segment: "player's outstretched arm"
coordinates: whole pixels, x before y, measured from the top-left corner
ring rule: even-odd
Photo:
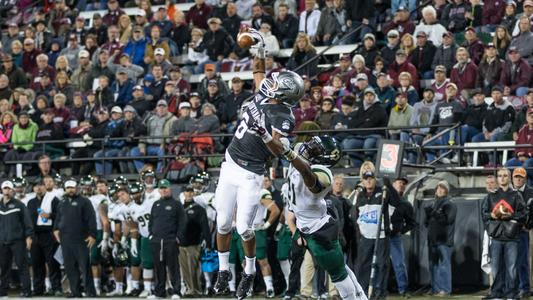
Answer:
[[[260,58],[256,55],[253,59],[253,67],[252,65],[253,71],[253,76],[256,90],[259,90],[262,80],[266,77],[265,72],[265,60],[264,58]]]

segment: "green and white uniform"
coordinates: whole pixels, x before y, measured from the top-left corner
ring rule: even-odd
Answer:
[[[266,258],[267,238],[267,231],[262,229],[266,220],[268,216],[268,209],[261,204],[260,203],[257,207],[253,225],[254,226],[256,243],[256,258],[259,260]],[[260,199],[268,199],[272,200],[271,192],[263,188],[260,192]]]
[[[118,216],[120,221],[122,222],[133,221],[133,219],[132,215],[139,205],[138,205],[132,200],[127,204],[122,204],[119,211]],[[132,240],[128,237],[128,252],[129,262],[130,266],[138,266],[142,263],[139,256],[133,256],[130,251],[131,251],[132,246],[131,245]],[[137,239],[137,248],[139,248],[139,242]]]
[[[150,220],[151,212],[152,207],[155,202],[160,199],[160,195],[156,188],[154,191],[150,192],[151,193],[145,192],[143,196],[143,202],[139,205],[136,206],[132,212],[132,220],[138,224],[140,239],[140,246],[138,255],[140,259],[143,269],[153,269],[152,250],[150,245],[149,236],[149,231],[148,229]]]
[[[90,197],[89,198],[95,212],[97,229],[96,240],[96,244],[94,245],[99,245],[103,238],[103,229],[101,217],[99,212],[99,208],[102,203],[108,203],[108,198],[104,195],[98,194]],[[92,265],[96,265],[100,263],[100,252],[97,246],[92,246],[90,254],[90,260]]]
[[[292,235],[288,226],[286,223],[281,225],[281,229],[277,232],[276,237],[278,241],[277,246],[277,257],[280,261],[289,259],[289,255],[292,241],[291,242]],[[281,188],[281,192],[283,199],[284,207],[283,212],[285,221],[288,219],[289,208],[288,207],[288,193],[289,187],[288,183],[284,183]]]
[[[288,191],[289,209],[295,214],[298,231],[293,238],[299,238],[300,234],[305,239],[307,247],[319,266],[327,271],[343,299],[357,300],[365,300],[367,299],[361,287],[352,271],[345,265],[343,254],[338,238],[339,228],[337,222],[332,217],[327,214],[327,207],[324,198],[331,189],[333,181],[333,176],[331,172],[327,167],[320,165],[312,165],[311,169],[317,176],[322,190],[317,193],[312,193],[305,184],[302,175],[291,165],[288,172]]]

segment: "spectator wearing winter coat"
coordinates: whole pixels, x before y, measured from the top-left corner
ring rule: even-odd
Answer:
[[[41,116],[42,120],[41,124],[39,125],[39,129],[36,136],[36,140],[39,141],[62,140],[64,137],[64,132],[63,127],[59,124],[53,122],[54,114],[54,110],[48,107]],[[44,147],[45,153],[51,157],[54,158],[64,155],[64,144],[52,143],[54,144],[45,144]]]
[[[493,99],[493,103],[488,106],[486,114],[483,120],[483,125],[482,132],[474,136],[471,141],[475,142],[498,141],[499,137],[508,133],[515,118],[515,111],[513,106],[508,100],[504,100],[501,87],[496,86],[493,87],[491,95]]]
[[[488,105],[485,102],[485,95],[481,89],[476,89],[473,93],[473,99],[469,105],[467,106],[463,123],[461,126],[461,139],[460,143],[463,145],[468,142],[471,142],[473,137],[482,132],[483,128],[483,120],[484,120]]]
[[[274,26],[274,19],[269,14],[265,13],[261,4],[257,3],[252,6],[252,18],[251,22],[252,28],[258,30],[260,29],[262,24],[264,23],[268,23],[272,26]]]
[[[291,48],[294,44],[294,42],[298,33],[298,18],[293,15],[289,13],[289,9],[288,5],[284,4],[280,4],[275,24],[275,28],[274,33],[280,42],[282,48]]]
[[[353,117],[349,125],[349,128],[367,128],[386,127],[388,122],[388,117],[385,109],[379,101],[374,90],[370,87],[364,90],[364,99],[361,104],[357,106]],[[371,131],[364,131],[351,134],[342,141],[342,145],[343,149],[371,149],[375,148],[377,142],[385,133],[381,130],[373,130]],[[360,166],[363,160],[372,160],[375,151],[366,151],[363,153],[353,153],[349,156],[351,157],[353,166]]]
[[[396,104],[391,110],[389,117],[388,123],[387,127],[406,127],[410,126],[410,121],[412,114],[413,108],[408,102],[408,97],[406,93],[398,93],[395,100]],[[392,130],[392,129],[388,131],[392,139],[404,141],[409,143],[409,133],[405,130],[396,129]]]
[[[221,129],[229,133],[233,133],[235,130],[238,122],[239,114],[243,102],[251,96],[251,93],[243,89],[244,82],[238,77],[234,77],[231,81],[232,88],[230,93],[224,97],[223,101],[223,105],[219,106],[219,113],[218,113],[222,127]]]
[[[376,86],[377,86],[375,90],[379,100],[385,108],[389,115],[391,110],[395,104],[396,90],[391,85],[388,75],[384,73],[380,73],[377,75]]]
[[[111,117],[104,132],[104,137],[115,138],[125,137],[124,126],[124,120],[122,116],[123,113],[121,108],[115,105],[111,110]],[[113,157],[117,157],[122,149],[126,143],[124,139],[120,140],[111,140],[105,142],[104,149],[96,152],[93,156],[94,158]],[[113,173],[112,172],[113,161],[107,160],[102,163],[102,161],[95,161],[95,166],[97,176],[102,176]]]
[[[12,90],[18,87],[28,87],[28,80],[22,68],[18,67],[14,64],[12,56],[9,54],[4,54],[2,57],[2,64],[0,68],[0,74],[6,74],[9,79],[9,85]]]
[[[333,121],[338,113],[334,109],[334,100],[330,97],[328,96],[323,98],[321,103],[320,105],[320,109],[317,113],[314,121],[319,125],[321,129],[329,129],[333,126]]]
[[[116,76],[116,81],[112,84],[111,89],[113,92],[115,100],[115,104],[122,108],[131,102],[132,98],[133,88],[135,84],[133,80],[129,78],[127,73],[125,69],[122,68],[117,71]]]
[[[226,96],[229,92],[227,84],[222,79],[220,75],[216,73],[214,64],[206,64],[204,70],[205,68],[205,76],[200,82],[197,88],[198,93],[202,99],[206,99],[208,92],[208,85],[211,80],[217,80],[218,90],[221,96]]]
[[[85,92],[93,87],[89,86],[87,78],[91,71],[90,56],[89,52],[85,50],[81,50],[78,55],[78,67],[75,69],[70,77],[73,87],[77,90]]]
[[[411,63],[417,68],[422,79],[431,79],[433,76],[433,71],[431,67],[436,53],[436,48],[431,41],[428,41],[428,37],[426,33],[422,31],[418,31],[416,38],[416,47],[411,54]]]
[[[112,24],[117,24],[121,15],[125,14],[125,12],[121,9],[117,0],[109,0],[107,4],[108,8],[108,12],[103,16],[103,23],[109,26],[114,25]]]
[[[198,27],[204,30],[208,28],[207,19],[211,16],[212,8],[211,6],[205,3],[205,0],[195,0],[195,5],[190,8],[187,13],[186,18],[186,23],[195,25],[193,27]]]
[[[299,33],[296,39],[292,53],[287,64],[287,68],[292,70],[296,68],[309,60],[316,55],[316,50],[311,43],[309,36],[304,33]],[[303,68],[299,68],[297,72],[301,76],[305,75],[312,79],[318,74],[318,60],[314,60]]]
[[[209,103],[202,104],[201,115],[197,120],[194,127],[193,133],[199,134],[204,133],[216,133],[220,132],[220,122],[216,114],[217,112],[216,108],[213,104]]]
[[[218,18],[210,18],[208,21],[209,26],[209,30],[204,34],[202,42],[199,47],[195,48],[195,51],[201,52],[202,50],[206,50],[209,57],[209,59],[212,63],[221,61],[226,57],[227,57],[234,47],[235,43],[231,36],[227,32],[225,29],[221,28],[221,20]]]
[[[345,2],[347,14],[347,20],[346,24],[349,31],[361,25],[362,27],[359,31],[359,35],[354,35],[352,42],[356,42],[362,41],[363,37],[368,33],[372,33],[372,28],[370,22],[374,16],[374,2],[370,0],[362,0],[360,1],[347,1]]]
[[[520,33],[512,38],[509,49],[512,47],[516,47],[520,55],[523,59],[527,60],[530,65],[533,65],[533,34],[531,31],[531,22],[528,17],[522,16],[518,21],[518,25],[520,29]]]
[[[128,156],[131,149],[139,144],[139,140],[135,138],[147,135],[146,134],[146,127],[138,115],[134,108],[130,105],[126,105],[123,110],[124,117],[123,130],[123,136],[128,138],[123,146],[119,151],[118,156],[123,157]],[[125,174],[128,173],[132,173],[137,172],[132,162],[124,160],[120,160],[119,163],[120,171]]]
[[[319,22],[321,15],[321,11],[315,9],[316,1],[314,0],[305,0],[305,10],[300,14],[299,23],[299,32],[306,34],[313,43],[316,39],[316,34],[318,27]]]
[[[137,80],[145,71],[141,66],[133,64],[131,61],[131,57],[125,53],[121,53],[119,60],[120,64],[114,64],[116,54],[113,54],[109,59],[107,63],[109,69],[113,74],[117,74],[119,71],[127,73],[128,78],[136,82]]]
[[[463,45],[463,47],[467,49],[469,53],[470,57],[475,64],[478,65],[481,60],[482,57],[484,52],[484,46],[483,44],[477,37],[476,31],[474,27],[468,27],[465,32],[465,39],[466,39]]]
[[[335,14],[336,7],[332,6],[333,7],[326,7],[322,9],[316,32],[316,40],[315,44],[320,45],[330,45],[337,37],[342,35],[342,28],[343,24],[339,23],[339,22]],[[342,1],[336,1],[333,3],[340,3],[336,5],[338,5],[339,9],[342,13],[346,14],[345,10],[339,5],[342,5]]]
[[[135,65],[143,66],[145,65],[144,60],[146,48],[148,41],[144,36],[143,30],[141,26],[133,26],[133,32],[132,37],[126,45],[123,50],[123,54],[128,54],[131,60],[131,63]]]
[[[309,97],[305,96],[300,99],[298,108],[294,109],[295,124],[294,128],[298,129],[300,125],[301,124],[306,121],[314,121],[317,114],[317,109],[316,107],[312,105],[311,100]]]
[[[451,72],[451,82],[456,84],[459,92],[463,99],[469,99],[472,92],[476,85],[477,74],[478,70],[476,64],[470,59],[468,51],[465,48],[461,47],[457,49],[456,56],[457,62],[454,66]]]
[[[361,55],[365,58],[365,62],[366,62],[365,66],[371,69],[373,69],[375,65],[375,59],[382,54],[380,52],[379,50],[376,46],[376,41],[375,36],[371,33],[369,33],[364,36],[362,45],[358,48],[356,53]]]
[[[280,49],[278,40],[277,40],[276,36],[272,34],[271,29],[272,25],[269,23],[262,23],[260,27],[259,31],[263,33],[266,53],[267,53],[273,56],[277,56]],[[257,53],[254,49],[250,49],[250,53],[253,54]]]
[[[189,134],[193,132],[195,128],[195,120],[190,116],[191,110],[191,106],[189,102],[181,102],[179,105],[179,117],[173,124],[170,131],[171,136],[176,137],[183,133]]]
[[[435,110],[437,102],[434,98],[434,91],[430,88],[426,88],[423,93],[423,99],[420,101],[414,104],[413,109],[411,116],[410,122],[410,126],[424,126],[431,125],[435,114]],[[429,134],[430,128],[415,128],[408,131],[410,138],[409,143],[415,143],[421,145],[425,138],[426,134]],[[416,152],[412,151],[407,151],[407,158],[410,163],[416,163]]]
[[[68,63],[71,68],[74,69],[76,68],[78,63],[79,53],[83,48],[78,44],[78,39],[77,41],[76,35],[70,35],[68,40],[67,47],[66,47],[60,51],[59,56],[65,55],[68,60]]]
[[[409,9],[405,6],[399,6],[397,11],[395,12],[393,20],[386,24],[384,28],[383,27],[383,32],[388,34],[392,30],[398,31],[400,38],[404,35],[408,33],[413,34],[415,30],[415,25],[410,19],[410,14]]]
[[[437,12],[433,6],[427,6],[422,9],[422,13],[423,19],[420,24],[416,26],[415,31],[415,36],[419,31],[423,31],[427,33],[429,37],[428,38],[436,47],[440,46],[442,42],[442,35],[448,31],[445,27],[438,22],[437,16]]]
[[[489,43],[485,49],[485,54],[482,59],[478,66],[478,71],[476,79],[476,88],[480,88],[486,96],[490,95],[490,92],[493,86],[499,83],[504,63],[504,61],[499,58],[497,51],[493,43]]]
[[[338,64],[340,65],[331,72],[330,77],[332,82],[333,77],[337,75],[341,76],[344,83],[349,82],[351,78],[352,72],[351,74],[352,69],[351,68],[352,60],[350,56],[351,55],[345,54],[340,57]]]
[[[237,39],[237,36],[239,32],[242,19],[237,13],[237,7],[235,3],[231,2],[227,4],[226,10],[226,14],[222,19],[222,27],[225,28],[229,35],[235,40]]]
[[[399,77],[400,73],[407,72],[411,75],[412,85],[418,90],[419,86],[418,71],[415,66],[408,61],[406,52],[400,48],[396,53],[395,61],[391,64],[388,70],[388,74],[393,82],[393,86],[397,88],[400,86]]]
[[[109,79],[106,75],[101,75],[98,79],[98,87],[95,91],[96,102],[97,102],[100,107],[110,107],[114,106],[115,98],[112,90],[110,87]]]
[[[385,71],[387,70],[391,63],[395,62],[395,56],[398,49],[399,51],[400,40],[400,36],[399,32],[395,29],[393,29],[387,32],[387,44],[380,49],[382,59],[384,60]]]
[[[468,11],[470,11],[469,4],[462,0],[454,0],[446,6],[441,17],[441,21],[444,26],[450,31],[454,33],[460,32],[464,30],[467,26],[467,20],[464,14]]]
[[[506,2],[499,0],[483,0],[482,24],[486,30],[492,32],[495,28],[496,25],[500,24],[504,15],[505,11]]]
[[[533,107],[529,107],[526,111],[526,123],[520,129],[517,134],[517,137],[515,141],[518,145],[533,145]],[[523,166],[527,168],[533,167],[533,148],[516,148],[514,151],[515,155],[512,159],[508,160],[505,165],[511,167],[516,167]],[[528,169],[528,174],[531,174],[531,170]]]
[[[38,126],[30,119],[28,113],[24,111],[19,114],[18,124],[14,125],[11,137],[11,142],[14,143],[13,149],[8,151],[5,155],[4,160],[7,162],[21,160],[33,160],[35,156],[33,150],[38,130]],[[8,177],[13,178],[16,174],[16,164],[10,164],[7,171]],[[30,166],[25,165],[24,167],[27,171]]]
[[[346,138],[350,136],[350,133],[341,131],[347,129],[351,126],[353,117],[355,113],[354,112],[355,97],[352,95],[347,95],[342,97],[342,102],[340,111],[333,119],[331,123],[331,129],[335,129],[340,131],[335,133],[334,134],[335,139],[340,143]]]
[[[66,130],[67,129],[69,128],[69,122],[71,118],[70,110],[66,107],[66,103],[67,99],[65,95],[60,93],[54,96],[53,101],[53,105],[54,117],[53,119],[54,123],[59,125]]]
[[[413,87],[411,75],[407,72],[404,72],[400,73],[399,78],[400,85],[397,90],[398,93],[404,94],[407,98],[410,105],[413,105],[419,101],[418,91]]]
[[[436,66],[441,65],[445,67],[448,72],[448,77],[450,74],[452,69],[456,62],[456,52],[457,48],[454,42],[453,38],[453,34],[450,32],[445,32],[442,36],[442,43],[436,50],[433,60],[431,68],[434,70]]]
[[[114,73],[108,68],[107,64],[109,57],[109,53],[104,50],[99,52],[97,62],[93,66],[88,76],[87,74],[86,81],[85,85],[89,91],[89,89],[96,90],[96,87],[98,87],[98,83],[100,76],[105,75],[111,83],[114,81]]]
[[[22,66],[21,66],[24,71],[29,74],[32,74],[36,67],[36,64],[35,64],[37,56],[42,52],[35,48],[35,45],[34,40],[30,38],[26,38],[24,41],[23,47],[22,62]]]
[[[505,61],[501,74],[500,80],[500,84],[504,87],[504,95],[514,95],[521,97],[527,94],[528,89],[531,78],[531,72],[532,68],[525,59],[521,58],[519,50],[515,47],[510,47],[508,53],[509,60]]]

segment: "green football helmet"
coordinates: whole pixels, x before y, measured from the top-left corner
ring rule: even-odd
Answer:
[[[80,185],[83,186],[94,186],[95,182],[95,178],[90,175],[89,175],[82,177],[80,180]]]
[[[118,184],[119,185],[123,185],[128,186],[128,179],[121,175],[121,176],[118,177],[114,179],[114,183]]]
[[[119,187],[118,184],[114,183],[113,183],[109,186],[108,191],[109,196],[113,202],[115,200],[114,196],[115,196],[117,192]]]
[[[142,184],[147,188],[155,188],[157,185],[157,180],[155,172],[152,170],[144,170],[146,171],[142,171],[140,176]]]
[[[202,171],[190,178],[190,183],[193,187],[196,193],[200,193],[204,192],[208,189],[210,182],[210,176],[207,172],[203,171]]]
[[[312,164],[317,164],[324,165],[329,167],[333,166],[340,160],[341,156],[341,151],[336,141],[333,137],[326,135],[322,136],[314,136],[308,141],[302,144],[298,150],[299,155],[301,156]]]
[[[12,182],[15,188],[19,187],[21,188],[25,188],[27,186],[27,182],[25,178],[19,177],[17,177],[13,179]]]
[[[129,193],[131,194],[142,193],[144,191],[144,187],[139,182],[135,182],[129,185]]]
[[[58,186],[59,187],[63,185],[63,180],[62,176],[58,173],[57,173],[53,176],[54,182],[55,180],[56,186]]]

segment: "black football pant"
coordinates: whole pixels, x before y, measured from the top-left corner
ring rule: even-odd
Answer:
[[[31,282],[29,272],[29,264],[28,253],[25,240],[21,240],[6,244],[0,244],[0,297],[7,296],[9,288],[9,282],[13,257],[18,270],[22,287],[22,292],[26,294],[31,294]]]
[[[80,277],[83,281],[84,287],[88,297],[92,297],[96,296],[96,293],[92,276],[90,264],[89,249],[84,241],[69,241],[61,239],[61,244],[64,261],[65,272],[69,281],[72,295],[76,297],[82,297]]]
[[[49,275],[53,291],[61,291],[61,276],[60,265],[54,258],[55,251],[57,250],[57,244],[53,236],[52,231],[42,231],[40,232],[36,232],[32,243],[31,254],[31,258],[33,274],[33,289],[34,295],[42,295],[45,291],[46,266],[48,265]]]
[[[290,262],[289,285],[285,294],[292,297],[296,296],[299,292],[300,288],[300,269],[304,259],[306,248],[297,244],[297,241],[293,240],[292,243],[290,252],[289,257]]]
[[[179,248],[176,240],[151,240],[153,260],[154,274],[154,294],[158,297],[166,297],[166,291],[165,289],[167,276],[167,268],[170,276],[170,282],[172,286],[172,294],[180,295],[181,285],[180,269],[178,260],[179,254]]]

